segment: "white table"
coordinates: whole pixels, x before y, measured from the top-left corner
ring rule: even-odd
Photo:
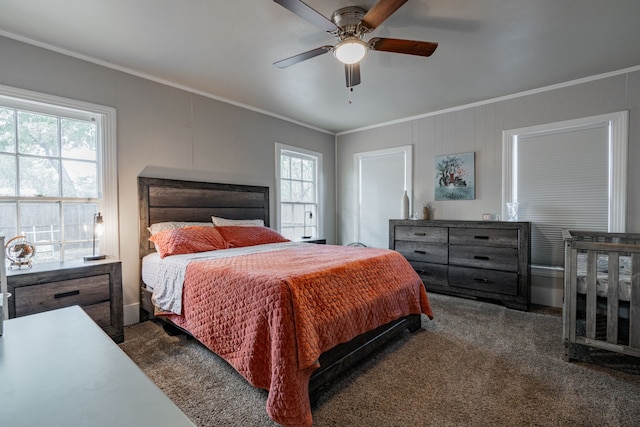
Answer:
[[[194,425],[133,362],[85,312],[77,306],[60,309],[8,320],[4,324],[4,334],[0,339],[0,425],[16,427],[37,426],[59,427],[80,426],[103,427],[131,426],[178,427]]]

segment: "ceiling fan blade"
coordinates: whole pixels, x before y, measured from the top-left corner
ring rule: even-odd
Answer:
[[[375,29],[398,9],[408,1],[406,0],[378,0],[376,4],[369,10],[361,20],[361,24],[370,31]]]
[[[373,50],[390,52],[414,55],[427,57],[432,55],[438,46],[438,43],[399,39],[383,38],[372,38],[369,42],[369,48]]]
[[[284,7],[290,11],[327,32],[331,33],[337,31],[338,27],[330,20],[300,0],[273,0],[278,4]]]
[[[301,53],[285,59],[275,62],[273,65],[279,68],[285,68],[298,63],[315,57],[323,54],[332,50],[334,48],[331,46],[324,46],[305,52]]]
[[[360,73],[360,63],[353,64],[345,64],[345,71],[346,83],[347,89],[357,85],[361,84]]]

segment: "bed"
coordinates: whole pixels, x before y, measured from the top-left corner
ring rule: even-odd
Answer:
[[[212,216],[234,220],[259,221],[269,227],[269,187],[224,184],[140,177],[138,181],[140,212],[141,302],[141,319],[157,317],[191,335],[228,362],[254,386],[268,390],[267,411],[270,417],[282,425],[312,425],[311,406],[325,386],[406,329],[414,331],[420,328],[422,315],[433,317],[421,279],[398,252],[385,249],[361,248],[276,241],[248,247],[236,247],[193,254],[186,253],[163,257],[162,262],[178,263],[187,258],[187,266],[177,268],[184,282],[180,292],[180,310],[166,311],[164,291],[150,289],[149,283],[159,276],[172,276],[174,270],[164,270],[160,273],[148,273],[148,266],[160,263],[154,244],[149,241],[151,225],[170,222],[199,223],[211,222]],[[211,232],[200,227],[186,227],[187,232]],[[216,227],[216,229],[237,232],[243,227]],[[234,316],[244,312],[251,322]],[[227,235],[225,241],[239,243]],[[174,289],[169,300],[177,299]],[[255,299],[253,294],[259,294],[264,300]],[[303,306],[315,311],[304,313]],[[232,330],[230,324],[242,326]],[[266,227],[246,227],[261,230]]]
[[[610,233],[572,230],[563,230],[565,246],[564,304],[563,309],[563,338],[565,343],[567,360],[573,360],[581,346],[606,350],[633,356],[640,357],[640,234],[626,233]]]

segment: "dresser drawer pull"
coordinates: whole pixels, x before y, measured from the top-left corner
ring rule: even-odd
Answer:
[[[54,293],[54,298],[57,299],[62,298],[79,295],[80,293],[80,291],[79,290],[75,290],[73,291],[66,292],[55,294]]]
[[[427,271],[421,269],[419,270],[414,270],[419,274],[425,274],[426,272]]]
[[[487,256],[474,256],[474,259],[481,260],[488,260],[491,259]]]
[[[415,232],[414,235],[417,236],[426,236],[426,233],[424,232]]]
[[[475,278],[472,280],[483,283],[488,283],[489,281],[488,279],[480,278]]]
[[[474,239],[487,240],[489,240],[489,236],[479,235],[481,236],[474,236]]]
[[[426,251],[418,250],[414,250],[415,253],[420,254],[426,254]]]

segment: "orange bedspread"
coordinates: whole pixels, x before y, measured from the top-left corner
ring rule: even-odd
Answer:
[[[225,359],[254,386],[268,390],[267,413],[278,423],[289,426],[311,426],[312,420],[308,392],[309,377],[318,366],[318,357],[323,352],[362,333],[406,315],[423,313],[432,318],[431,309],[422,282],[414,270],[400,254],[390,250],[310,244],[304,247],[211,260],[192,261],[187,268],[183,291],[183,315],[170,315],[171,320],[185,329],[210,349]]]

